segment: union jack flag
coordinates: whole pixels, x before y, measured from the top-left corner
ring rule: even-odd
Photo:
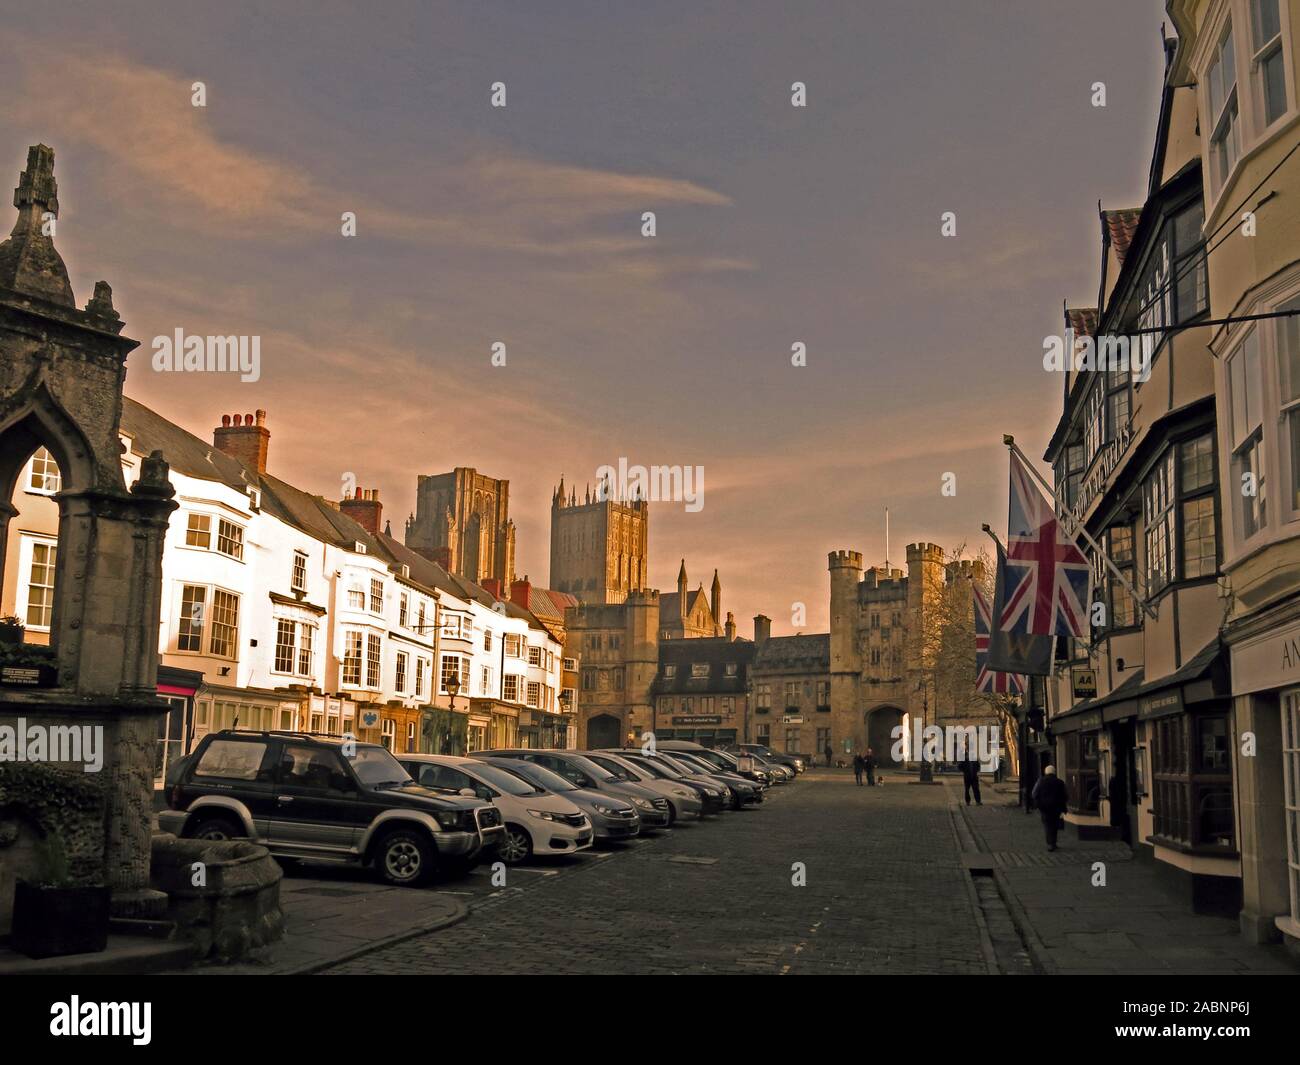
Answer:
[[[1007,582],[999,628],[1012,633],[1081,637],[1088,635],[1087,603],[1090,589],[1091,567],[1084,551],[1058,520],[1052,504],[1039,489],[1031,473],[1015,451],[1010,452],[1010,491],[1007,551]]]
[[[975,687],[977,691],[999,694],[1022,694],[1024,690],[1023,678],[1017,674],[991,670],[988,665],[988,656],[990,644],[992,611],[986,597],[977,585],[972,584],[974,596],[976,663],[976,673]]]

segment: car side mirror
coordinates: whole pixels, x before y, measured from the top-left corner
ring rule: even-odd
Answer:
[[[333,771],[330,777],[330,789],[341,792],[351,792],[355,790],[355,786],[352,779],[347,773],[340,771]]]
[[[457,794],[464,797],[475,798],[479,797],[475,789],[469,787],[460,788]]]

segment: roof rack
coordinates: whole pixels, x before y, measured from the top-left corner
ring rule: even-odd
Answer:
[[[307,738],[330,738],[343,740],[352,739],[361,742],[355,734],[293,730],[234,728],[223,728],[213,734],[233,734],[287,736]]]

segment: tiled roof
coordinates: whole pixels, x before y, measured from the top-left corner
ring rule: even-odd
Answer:
[[[748,640],[730,640],[720,637],[662,641],[659,646],[660,669],[655,684],[656,694],[737,693],[745,691],[747,671],[754,658],[755,645]],[[708,664],[709,669],[707,677],[692,677],[692,664]],[[676,667],[675,676],[667,679],[663,666],[671,664]],[[737,667],[734,676],[727,677],[726,663],[735,663]]]
[[[367,552],[392,565],[408,565],[412,583],[491,607],[497,600],[487,589],[448,571],[386,534],[375,536],[320,495],[309,494],[269,474],[259,474],[129,397],[124,397],[121,425],[136,452],[146,455],[159,449],[173,470],[198,479],[218,482],[239,490],[255,487],[261,490],[263,511],[323,542],[346,547],[358,541],[366,545]],[[542,624],[528,609],[504,600],[505,616],[523,619],[533,626]]]
[[[829,633],[778,637],[770,637],[758,644],[754,660],[754,670],[784,670],[796,669],[808,671],[830,671]]]
[[[1098,308],[1067,308],[1065,312],[1068,326],[1072,329],[1076,336],[1094,336],[1098,322]]]
[[[1133,208],[1103,211],[1102,216],[1109,240],[1121,265],[1127,253],[1141,216],[1141,208]]]

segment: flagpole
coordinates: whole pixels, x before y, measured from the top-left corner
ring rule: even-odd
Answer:
[[[1065,506],[1061,506],[1062,516],[1071,522],[1074,535],[1081,535],[1100,557],[1113,576],[1123,584],[1149,617],[1153,620],[1158,620],[1158,615],[1129,579],[1115,564],[1088,531],[1082,521],[1077,521]],[[1027,470],[1043,487],[1055,503],[1061,503],[1055,488],[1050,485],[1016,443],[1012,435],[1004,435],[1003,441],[1006,446],[1021,459],[1022,463]]]

